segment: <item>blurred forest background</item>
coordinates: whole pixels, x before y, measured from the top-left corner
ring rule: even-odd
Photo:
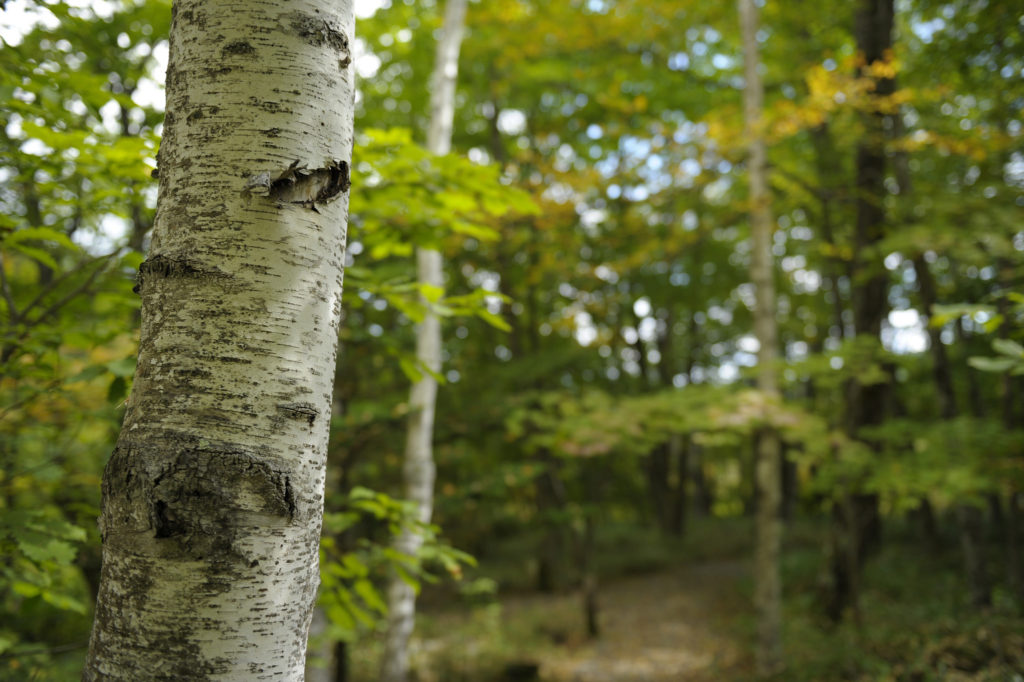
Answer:
[[[785,680],[1023,680],[1024,671],[1024,152],[1024,7],[1013,0],[896,0],[892,34],[874,37],[880,57],[866,64],[855,18],[862,1],[763,2],[759,39],[766,95],[760,133],[768,144],[781,401],[758,393],[740,29],[734,4],[677,0],[483,0],[470,4],[461,56],[452,154],[433,158],[423,147],[439,7],[429,0],[357,2],[357,129],[345,293],[322,552],[322,608],[311,643],[312,679],[376,679],[386,575],[393,570],[424,586],[412,661],[420,680],[487,680],[539,672],[550,680],[743,680],[752,678],[755,615],[751,606],[755,449],[766,427],[782,438]],[[139,299],[131,292],[152,222],[170,13],[168,0],[8,1],[0,17],[0,336],[0,680],[76,680],[84,656],[98,576],[100,475],[116,435],[134,369]],[[399,498],[409,383],[423,373],[414,356],[414,323],[425,314],[421,294],[443,317],[444,360],[435,434],[436,524],[418,558],[401,556],[390,542],[414,514]],[[444,291],[416,286],[414,250],[418,245],[442,249],[447,271]]]

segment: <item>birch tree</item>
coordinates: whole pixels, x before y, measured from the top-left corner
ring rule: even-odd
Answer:
[[[757,384],[768,406],[779,398],[776,362],[778,357],[772,246],[772,220],[766,176],[766,150],[761,128],[764,90],[759,71],[760,64],[757,37],[759,26],[758,10],[751,0],[739,0],[744,60],[744,117],[748,148],[748,166],[750,217],[752,236],[752,259],[750,272],[756,291],[756,301],[754,314],[755,334],[759,343]],[[756,466],[757,506],[755,558],[755,605],[757,612],[757,635],[756,666],[759,674],[768,675],[781,668],[781,583],[779,574],[781,481],[780,442],[777,434],[769,426],[758,433]]]
[[[432,516],[435,469],[432,446],[437,386],[436,374],[441,370],[441,338],[440,321],[425,299],[426,311],[416,333],[416,355],[418,363],[426,370],[411,388],[409,402],[410,412],[405,451],[404,476],[407,498],[416,503],[418,520],[428,524]],[[441,34],[436,49],[430,103],[431,109],[427,140],[428,151],[437,155],[445,155],[450,151],[454,112],[459,53],[464,31],[466,0],[447,0]],[[408,643],[414,627],[416,594],[413,586],[394,575],[388,590],[388,622],[381,676],[382,682],[404,682],[408,675]],[[425,290],[442,291],[444,284],[441,253],[435,249],[417,248],[417,279]],[[396,540],[396,549],[406,555],[416,556],[422,543],[422,537],[414,530],[404,529]]]
[[[104,473],[102,510],[103,568],[84,680],[302,680],[307,633],[318,583],[318,546],[322,514],[324,473],[340,307],[352,137],[353,81],[350,52],[354,20],[350,1],[318,0],[236,3],[223,0],[175,0],[171,30],[164,137],[158,157],[159,198],[151,249],[139,272],[136,290],[142,296],[142,325],[136,377],[118,441]]]

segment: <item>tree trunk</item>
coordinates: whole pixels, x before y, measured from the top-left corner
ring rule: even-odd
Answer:
[[[669,480],[670,453],[668,443],[661,443],[653,448],[647,456],[647,468],[648,492],[656,523],[660,531],[667,532],[668,507],[670,503]]]
[[[350,676],[349,649],[349,644],[344,641],[338,641],[334,647],[334,659],[333,663],[334,671],[334,682],[350,682]]]
[[[429,523],[432,515],[435,468],[432,447],[437,381],[434,375],[441,370],[441,339],[440,320],[428,307],[423,320],[417,327],[416,353],[418,362],[428,370],[412,387],[409,400],[410,412],[405,453],[404,477],[407,497],[416,503],[419,521]],[[437,45],[431,93],[431,114],[427,142],[428,150],[435,155],[445,155],[450,151],[459,53],[464,30],[466,0],[447,0],[441,37]],[[412,586],[397,576],[392,576],[388,592],[389,611],[381,676],[382,682],[404,682],[408,676],[408,643],[414,627],[415,613],[415,592]],[[417,249],[417,273],[419,283],[440,291],[444,286],[442,255],[436,249]],[[414,557],[422,546],[422,537],[416,532],[403,529],[396,541],[396,550]]]
[[[354,92],[350,53],[353,19],[351,2],[230,3],[223,0],[178,0],[174,5],[167,76],[167,116],[159,157],[160,181],[158,208],[150,253],[140,269],[137,289],[142,295],[142,325],[137,373],[119,439],[104,474],[102,511],[103,567],[84,680],[302,680],[307,635],[318,584],[318,549],[344,255]]]
[[[960,527],[960,540],[965,562],[965,571],[967,579],[969,602],[972,607],[978,609],[987,607],[991,605],[991,587],[989,583],[984,554],[982,526],[983,513],[979,508],[965,504],[959,504],[956,508],[957,521]]]
[[[692,439],[691,435],[673,434],[670,440],[670,458],[672,463],[671,492],[667,532],[674,537],[682,537],[685,532],[687,520],[687,505],[688,501],[687,490],[689,466],[689,454],[692,447]]]
[[[864,115],[863,120],[866,130],[856,150],[854,265],[851,295],[855,333],[879,340],[882,323],[888,313],[887,274],[876,248],[885,235],[885,115],[880,109]],[[859,571],[866,557],[881,545],[881,525],[877,495],[854,491],[841,504],[846,510],[836,515],[835,537],[848,536],[833,547],[833,586],[836,591],[832,596],[831,615],[838,619],[849,607],[856,611],[859,588]],[[855,38],[864,61],[858,75],[867,76],[866,66],[886,59],[891,48],[894,13],[893,0],[860,0],[856,19]],[[884,383],[866,385],[854,378],[848,385],[848,431],[854,438],[863,427],[880,424],[885,418],[889,386]],[[874,96],[884,97],[893,93],[893,80],[886,78],[874,78]]]
[[[536,478],[536,500],[543,530],[538,549],[537,590],[544,593],[556,593],[565,585],[566,565],[566,545],[565,510],[568,501],[564,483],[561,477],[559,461],[549,453],[545,452],[538,458],[545,471]]]
[[[710,516],[714,503],[714,494],[713,483],[705,474],[703,462],[703,449],[701,445],[691,441],[692,447],[688,459],[689,478],[693,481],[693,510],[696,517],[702,518]]]
[[[754,321],[755,333],[759,342],[757,386],[764,396],[767,410],[779,396],[777,373],[778,342],[775,315],[772,245],[773,226],[766,173],[766,149],[761,130],[764,92],[759,70],[760,62],[756,35],[759,29],[758,11],[751,0],[738,0],[743,42],[745,87],[744,92],[744,109],[745,129],[748,142],[748,175],[750,187],[750,217],[752,236],[751,278],[756,290]],[[755,655],[757,674],[764,676],[774,674],[783,667],[781,640],[781,581],[779,567],[781,540],[781,477],[780,442],[777,434],[770,426],[758,433],[755,473],[757,507],[754,570],[755,591],[754,600],[757,613],[757,646]]]
[[[685,531],[687,497],[686,488],[688,473],[688,452],[691,442],[689,437],[681,434],[672,434],[668,440],[652,449],[647,458],[648,492],[658,528],[667,536],[681,537]]]

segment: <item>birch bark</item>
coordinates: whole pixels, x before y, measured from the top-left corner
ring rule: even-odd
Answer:
[[[748,148],[748,166],[750,213],[752,236],[752,260],[750,274],[756,290],[756,303],[754,315],[755,334],[759,342],[757,386],[769,404],[778,399],[777,362],[778,352],[772,251],[772,219],[766,174],[766,150],[761,128],[763,109],[763,86],[759,71],[760,63],[757,36],[759,25],[758,11],[751,0],[738,0],[743,43],[745,83],[744,94],[744,116]],[[757,635],[756,666],[759,675],[771,675],[782,667],[781,640],[781,582],[779,572],[779,559],[781,539],[781,466],[779,437],[769,426],[758,433],[756,471],[757,504],[755,559],[755,605],[757,612]]]
[[[175,0],[172,17],[165,131],[159,155],[159,199],[151,249],[139,272],[142,324],[137,374],[120,436],[104,474],[102,512],[103,568],[84,680],[302,680],[307,633],[318,583],[318,547],[345,242],[354,94],[350,50],[354,20],[350,0],[291,0]]]
[[[407,498],[416,503],[418,520],[428,524],[432,515],[435,468],[432,445],[437,386],[436,378],[425,372],[421,379],[413,384],[410,393],[410,411],[405,452],[404,475]],[[459,54],[464,31],[467,0],[447,0],[440,39],[437,44],[431,87],[431,112],[427,140],[428,151],[437,155],[446,155],[450,150],[453,125]],[[414,627],[415,613],[415,590],[403,580],[393,575],[388,591],[388,621],[381,675],[382,682],[406,682],[409,668],[408,644]],[[416,355],[419,362],[435,374],[441,370],[441,339],[440,320],[428,309],[417,329]],[[417,275],[419,283],[440,289],[444,286],[442,256],[438,250],[417,248]],[[415,556],[422,544],[422,536],[405,529],[396,540],[396,549],[404,554]]]

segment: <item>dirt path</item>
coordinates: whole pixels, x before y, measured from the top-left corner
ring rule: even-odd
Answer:
[[[550,595],[530,594],[503,596],[497,604],[467,609],[449,606],[426,610],[411,648],[417,682],[481,682],[485,680],[534,679],[509,677],[511,664],[539,665],[543,682],[719,682],[749,679],[750,655],[736,624],[750,615],[749,597],[740,590],[746,576],[746,566],[740,561],[715,561],[605,581],[599,588],[600,637],[589,641],[584,635],[582,606],[579,594]],[[376,680],[377,658],[371,654],[365,662],[354,658],[354,680]]]
[[[741,679],[749,660],[737,638],[735,620],[750,608],[747,599],[738,589],[747,568],[740,562],[716,562],[616,580],[601,587],[599,597],[602,633],[600,638],[591,642],[574,642],[569,637],[564,645],[543,652],[539,657],[542,679],[554,682],[716,682],[726,678]],[[514,618],[518,609],[531,609],[544,602],[538,596],[505,602],[507,617]],[[548,608],[558,608],[548,600]]]

